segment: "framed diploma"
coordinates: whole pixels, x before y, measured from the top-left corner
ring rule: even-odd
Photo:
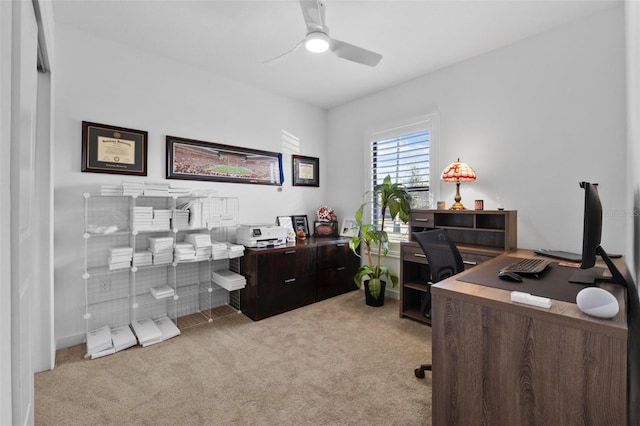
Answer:
[[[82,121],[82,172],[121,174],[147,176],[147,145],[148,133],[143,131]]]
[[[292,186],[306,186],[319,187],[319,159],[314,157],[308,157],[296,155],[292,155],[293,173],[293,179]]]

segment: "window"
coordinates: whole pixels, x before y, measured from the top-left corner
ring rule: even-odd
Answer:
[[[386,176],[390,175],[393,182],[402,183],[409,191],[412,196],[412,208],[429,208],[431,204],[429,200],[434,198],[431,182],[431,170],[438,165],[434,164],[435,138],[435,114],[387,129],[370,133],[367,139],[369,147],[367,151],[370,156],[371,173],[367,182],[368,191],[372,191],[374,186],[382,183]],[[388,212],[385,221],[385,228],[391,241],[408,240],[408,225],[397,219],[392,221]],[[374,224],[380,228],[382,223],[380,207],[376,200],[372,200],[370,215]]]

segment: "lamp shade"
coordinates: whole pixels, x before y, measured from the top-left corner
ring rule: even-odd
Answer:
[[[445,182],[471,182],[476,180],[476,172],[467,163],[461,162],[458,158],[458,160],[452,163],[446,167],[443,171],[441,176],[441,180]]]
[[[441,177],[442,181],[456,184],[456,190],[455,203],[450,208],[450,210],[467,210],[461,203],[460,188],[460,182],[471,182],[476,180],[476,172],[467,164],[462,162],[461,163],[459,157],[458,160],[452,163],[443,170]]]

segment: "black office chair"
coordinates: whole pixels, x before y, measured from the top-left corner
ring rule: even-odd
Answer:
[[[427,284],[427,291],[421,304],[421,312],[427,317],[431,317],[431,301],[430,286],[444,279],[463,271],[464,269],[464,264],[459,251],[455,245],[448,237],[446,230],[442,229],[435,229],[433,230],[413,233],[414,238],[419,244],[427,258],[428,263],[431,276],[431,280]],[[432,364],[424,364],[414,370],[415,376],[419,378],[425,378],[425,371],[431,371]]]

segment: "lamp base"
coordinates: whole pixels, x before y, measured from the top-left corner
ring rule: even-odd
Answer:
[[[457,201],[448,209],[450,210],[468,210],[458,201]]]

